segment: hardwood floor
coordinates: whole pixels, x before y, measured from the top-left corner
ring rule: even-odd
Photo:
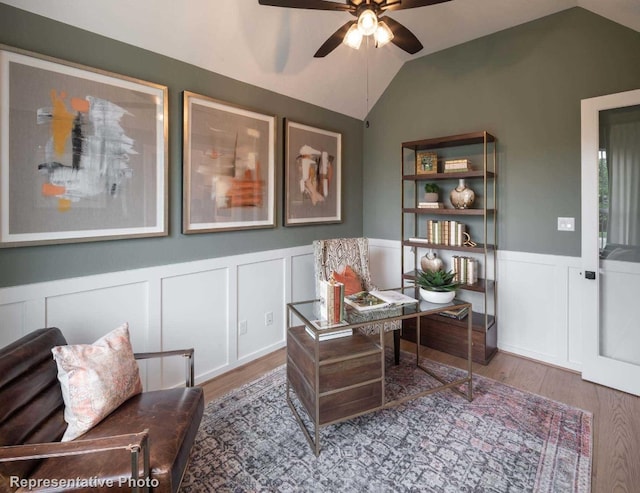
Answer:
[[[488,366],[473,364],[473,372],[515,387],[589,411],[593,414],[593,442],[592,493],[620,493],[640,491],[640,398],[582,380],[579,374],[499,351]],[[285,349],[281,349],[240,368],[235,369],[204,384],[205,397],[208,402],[256,378],[264,373],[285,363]],[[421,348],[422,356],[450,365],[464,367],[467,361],[427,348]],[[402,350],[414,351],[414,344],[402,340]]]
[[[232,370],[202,384],[205,396],[205,402],[207,403],[227,393],[233,389],[251,381],[269,371],[285,363],[286,359],[286,350],[283,348],[260,358],[248,364]]]

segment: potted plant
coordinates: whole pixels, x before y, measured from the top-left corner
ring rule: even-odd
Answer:
[[[440,190],[438,185],[434,183],[427,183],[424,185],[425,197],[425,202],[438,202],[439,196],[439,192]]]
[[[455,280],[455,273],[451,271],[437,270],[439,271],[419,271],[414,283],[420,287],[420,295],[426,301],[434,303],[448,303],[452,301],[455,296],[456,291],[461,284]]]

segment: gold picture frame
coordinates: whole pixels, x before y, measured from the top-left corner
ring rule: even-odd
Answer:
[[[342,133],[315,127],[285,119],[284,123],[285,135],[285,164],[284,168],[285,182],[284,226],[338,223],[342,222],[341,190],[342,176],[341,166],[342,144]]]
[[[183,234],[189,234],[275,227],[275,175],[275,134],[276,116],[255,111],[188,91],[183,91]]]
[[[161,236],[168,235],[168,90],[166,86],[6,46],[0,45],[0,195],[0,248],[9,247]]]
[[[416,151],[416,174],[434,174],[438,172],[438,158],[437,153],[428,151]]]

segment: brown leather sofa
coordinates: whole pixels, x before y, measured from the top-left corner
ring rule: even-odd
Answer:
[[[35,331],[0,350],[0,491],[133,491],[176,492],[188,463],[189,455],[203,414],[204,398],[202,389],[197,387],[176,388],[144,392],[130,398],[88,432],[73,441],[59,442],[67,426],[63,416],[63,399],[57,376],[57,367],[51,352],[52,347],[67,344],[58,328],[48,328]],[[193,350],[137,354],[137,358],[173,355],[188,356],[187,379],[193,381]]]

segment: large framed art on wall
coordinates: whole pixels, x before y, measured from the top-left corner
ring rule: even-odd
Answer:
[[[184,123],[183,164],[183,230],[184,234],[275,227],[275,116],[260,113],[194,93],[185,91],[183,98]]]
[[[284,220],[285,226],[326,223],[338,223],[342,221],[341,200],[341,134],[336,132],[286,120],[285,125],[285,191]]]
[[[160,85],[2,46],[0,50],[0,247],[167,235],[167,87]]]

